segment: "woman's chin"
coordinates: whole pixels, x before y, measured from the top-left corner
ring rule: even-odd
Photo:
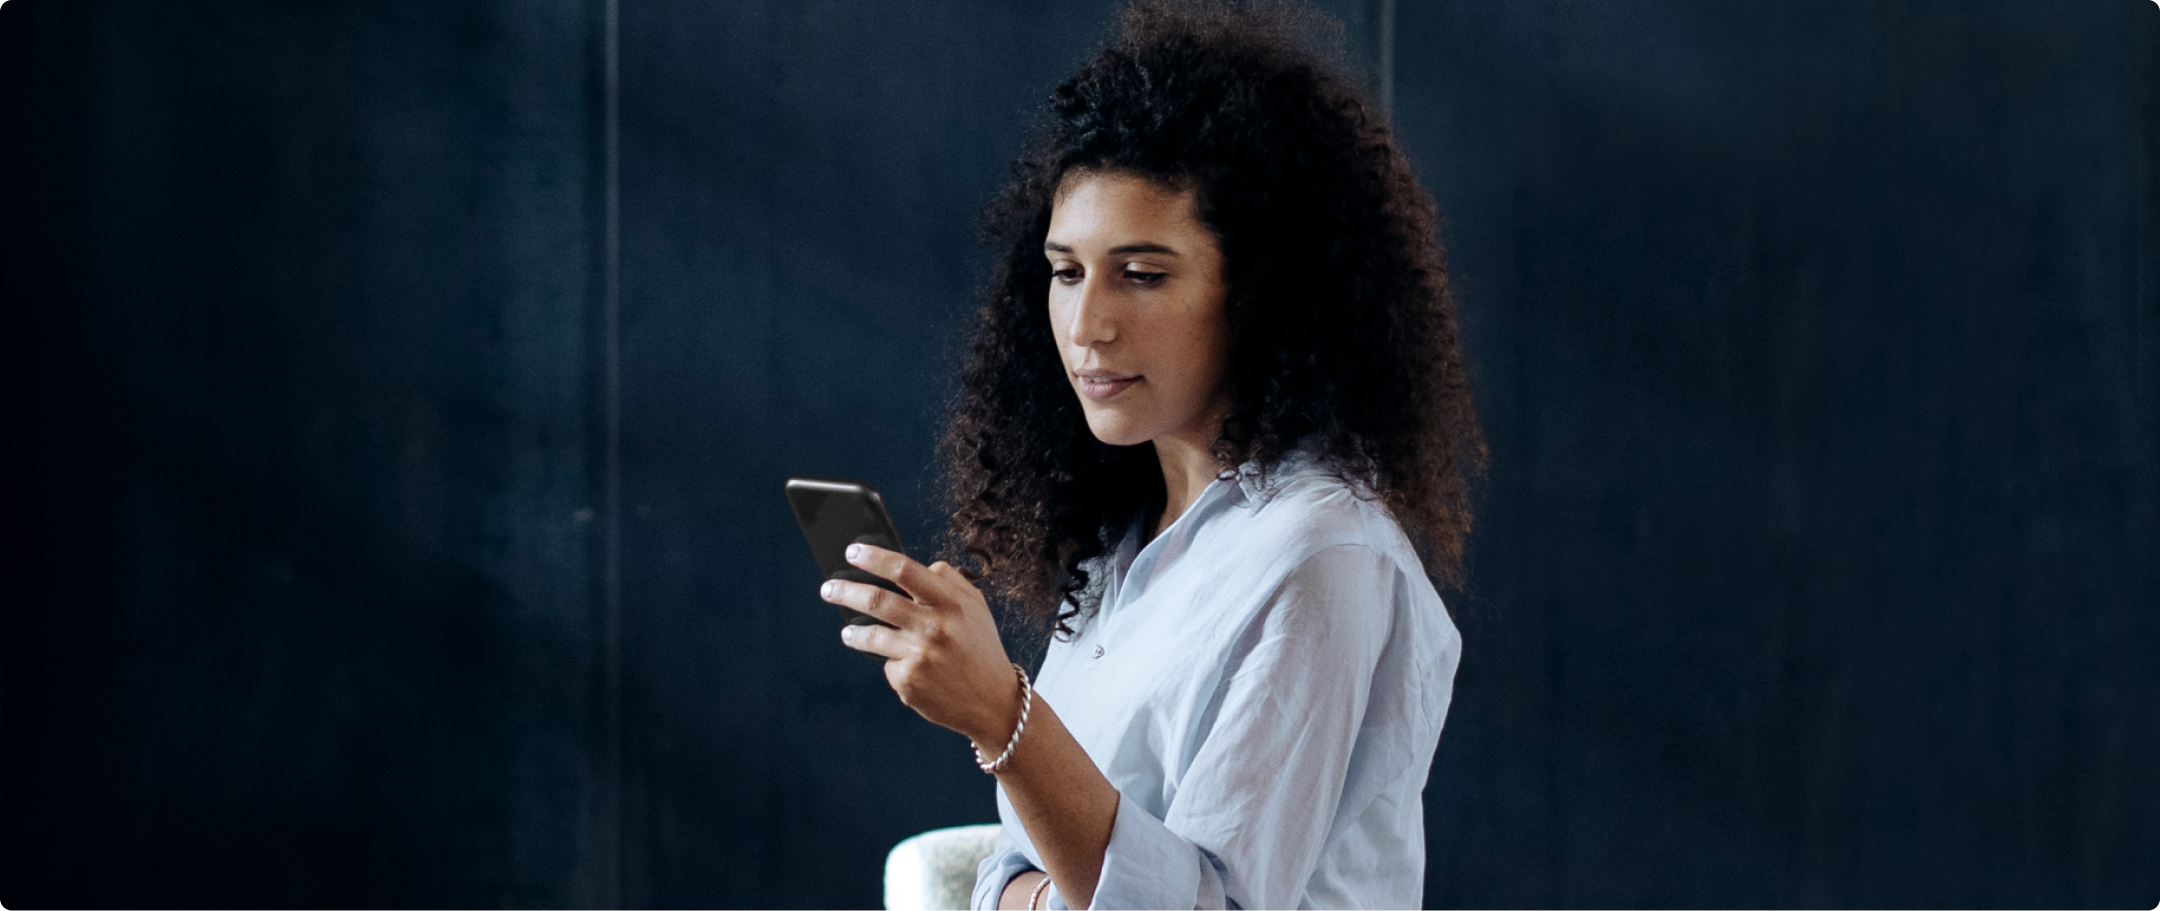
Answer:
[[[1088,421],[1091,432],[1098,441],[1108,446],[1132,446],[1147,442],[1152,439],[1150,435],[1126,422],[1117,420],[1104,420],[1102,415],[1090,415]]]

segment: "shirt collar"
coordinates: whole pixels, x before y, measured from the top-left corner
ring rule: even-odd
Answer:
[[[1302,469],[1317,461],[1322,449],[1322,442],[1317,434],[1308,434],[1297,442],[1284,456],[1280,464],[1269,474],[1266,486],[1261,485],[1259,460],[1249,460],[1237,469],[1235,485],[1245,504],[1259,505],[1269,499],[1287,478],[1302,473]]]
[[[1263,486],[1259,481],[1259,462],[1253,459],[1240,466],[1232,479],[1216,478],[1177,521],[1176,537],[1186,540],[1218,510],[1238,506],[1258,506],[1276,494],[1289,478],[1306,473],[1321,451],[1318,436],[1308,435],[1289,450]],[[1143,592],[1166,548],[1182,551],[1182,545],[1164,541],[1172,530],[1143,547],[1139,542],[1148,507],[1142,506],[1129,521],[1128,532],[1114,558],[1120,568],[1114,570],[1110,587],[1103,602],[1110,610]]]

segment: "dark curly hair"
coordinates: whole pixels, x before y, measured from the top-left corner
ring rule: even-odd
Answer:
[[[1153,443],[1113,447],[1096,440],[1062,368],[1048,314],[1049,265],[1042,251],[1056,189],[1069,172],[1118,172],[1195,194],[1198,216],[1216,239],[1226,262],[1231,408],[1211,449],[1227,478],[1249,460],[1266,476],[1304,437],[1316,436],[1323,466],[1367,485],[1407,534],[1437,588],[1456,589],[1471,521],[1468,486],[1487,458],[1458,344],[1434,201],[1421,189],[1364,87],[1300,44],[1297,36],[1332,24],[1312,11],[1143,0],[1123,11],[1115,40],[1053,92],[1005,186],[980,215],[979,236],[995,258],[980,288],[973,332],[938,446],[951,520],[939,553],[1035,629],[1071,633],[1069,622],[1097,609],[1102,587],[1081,564],[1111,547],[1135,511],[1165,494]]]

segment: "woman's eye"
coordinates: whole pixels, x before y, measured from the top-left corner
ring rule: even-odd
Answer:
[[[1054,270],[1051,274],[1054,279],[1064,284],[1071,284],[1078,280],[1079,276],[1079,271],[1074,268],[1067,268],[1063,269]]]
[[[1166,277],[1168,273],[1158,272],[1147,272],[1132,270],[1125,273],[1129,279],[1144,286],[1151,286],[1159,283]]]

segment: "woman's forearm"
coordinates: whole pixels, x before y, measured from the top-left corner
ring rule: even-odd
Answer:
[[[1037,697],[1022,737],[998,779],[1053,882],[1052,886],[1070,908],[1089,908],[1099,879],[1117,810],[1118,793],[1046,703]],[[1027,892],[1021,893],[1019,905],[1005,904],[1024,875],[1008,884],[1001,898],[1000,907],[1026,907]],[[994,744],[976,743],[986,756],[996,756],[1005,749],[1003,739]]]

